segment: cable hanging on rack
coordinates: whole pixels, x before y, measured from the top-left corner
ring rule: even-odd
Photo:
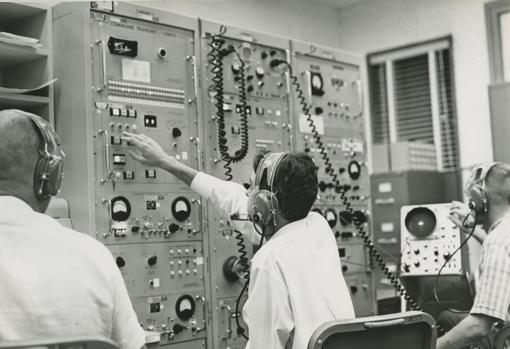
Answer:
[[[242,160],[247,156],[249,143],[248,132],[248,111],[246,90],[245,67],[245,63],[239,54],[231,44],[225,48],[225,40],[220,37],[226,33],[226,27],[222,25],[217,35],[211,35],[207,44],[210,48],[207,58],[212,76],[212,84],[210,88],[214,93],[217,125],[218,125],[218,148],[222,159],[224,163],[225,174],[227,181],[233,178],[231,164]],[[240,107],[239,111],[240,117],[240,125],[241,147],[232,154],[229,153],[227,134],[225,121],[224,100],[224,94],[223,59],[233,53],[235,54],[240,64],[239,69],[234,73],[239,96]]]
[[[407,291],[400,281],[389,269],[384,260],[377,250],[374,244],[365,230],[363,223],[358,215],[354,214],[354,210],[346,195],[345,187],[341,185],[340,181],[332,165],[325,147],[314,122],[303,91],[300,86],[298,79],[293,73],[291,66],[288,61],[276,59],[269,63],[272,68],[282,65],[287,67],[289,76],[292,84],[296,92],[297,98],[308,123],[314,140],[317,145],[321,157],[324,162],[326,173],[331,177],[335,187],[339,189],[340,197],[342,203],[353,219],[353,222],[357,230],[357,234],[363,241],[365,245],[369,250],[370,254],[374,259],[385,275],[393,286],[408,303],[411,308],[415,310],[422,310],[418,303],[407,293]],[[437,324],[438,331],[443,332],[445,331]]]

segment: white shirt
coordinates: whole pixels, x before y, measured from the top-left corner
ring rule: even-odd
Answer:
[[[257,252],[252,260],[250,275],[249,296],[243,311],[243,317],[248,326],[250,339],[246,348],[265,349],[289,348],[298,349],[305,349],[312,334],[324,322],[337,319],[349,319],[355,317],[354,311],[350,295],[341,271],[341,263],[334,235],[325,219],[315,212],[311,212],[305,219],[293,222],[283,227]],[[191,188],[207,199],[226,216],[236,212],[244,215],[247,211],[247,201],[246,190],[239,184],[224,181],[199,172],[191,184]],[[242,223],[243,232],[251,240],[258,241],[250,222],[233,222],[233,224]],[[295,332],[291,341],[291,332]]]
[[[140,349],[145,343],[145,334],[138,322],[131,303],[122,277],[108,249],[96,240],[89,236],[64,227],[51,217],[35,212],[23,200],[10,196],[0,196],[0,341],[45,338],[52,336],[97,335],[109,338],[118,343],[121,349]]]

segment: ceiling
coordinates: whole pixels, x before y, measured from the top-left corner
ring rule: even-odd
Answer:
[[[315,1],[330,5],[338,9],[344,9],[351,6],[359,4],[363,2],[370,1],[368,0],[313,0],[311,1]]]

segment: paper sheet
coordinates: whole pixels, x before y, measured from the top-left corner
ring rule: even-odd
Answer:
[[[53,79],[51,80],[46,82],[38,86],[31,88],[21,89],[17,88],[13,88],[1,87],[0,85],[0,93],[5,93],[18,94],[30,92],[38,90],[48,86],[54,83],[58,79]]]

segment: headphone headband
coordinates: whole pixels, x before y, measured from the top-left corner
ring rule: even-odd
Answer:
[[[472,211],[474,211],[476,218],[479,222],[483,222],[488,217],[489,203],[486,187],[486,179],[488,174],[493,167],[502,163],[500,162],[491,162],[477,165],[473,168],[469,179],[466,184],[466,191],[469,198],[469,206]]]
[[[263,226],[273,222],[276,226],[276,214],[279,206],[277,197],[273,190],[274,180],[280,163],[290,152],[278,152],[276,153],[267,153],[260,162],[257,168],[254,187],[250,194],[248,205],[248,215],[252,221]],[[260,189],[262,179],[264,178],[264,174],[266,174],[265,178],[267,186],[270,190]]]
[[[472,170],[470,177],[466,185],[467,189],[468,189],[474,185],[481,185],[485,190],[485,184],[487,175],[491,169],[495,166],[499,164],[503,164],[500,162],[487,162],[489,163],[484,163],[476,165]]]
[[[258,165],[255,180],[255,188],[257,191],[260,187],[262,178],[266,171],[266,184],[269,188],[273,188],[274,181],[278,167],[280,163],[290,152],[277,152],[275,153],[269,153],[265,155]]]
[[[34,173],[34,187],[35,195],[41,199],[46,199],[57,194],[59,190],[63,176],[63,159],[65,155],[61,148],[58,136],[52,126],[45,120],[39,116],[28,113],[23,113],[30,118],[41,136],[42,140],[39,150],[39,158],[36,165]]]

